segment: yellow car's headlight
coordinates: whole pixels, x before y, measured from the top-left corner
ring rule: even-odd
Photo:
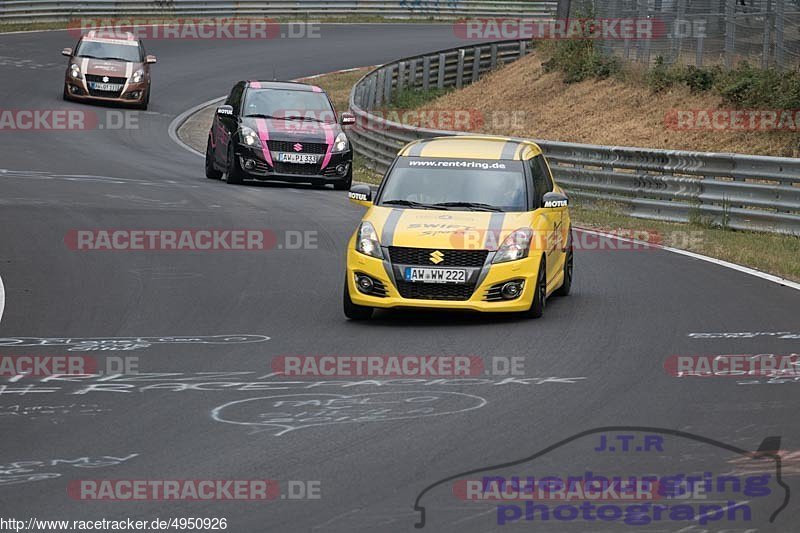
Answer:
[[[377,233],[373,225],[367,221],[363,221],[359,227],[357,234],[356,244],[355,248],[359,252],[366,255],[377,258],[382,259],[383,257],[380,244]]]
[[[515,231],[507,237],[497,251],[492,263],[500,263],[518,260],[528,257],[531,242],[533,234],[532,230],[528,228],[522,228]]]

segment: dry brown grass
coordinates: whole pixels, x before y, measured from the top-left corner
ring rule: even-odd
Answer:
[[[573,84],[565,84],[561,73],[544,73],[542,59],[535,53],[484,77],[475,84],[441,97],[425,105],[422,109],[457,110],[479,110],[484,116],[484,125],[475,130],[486,133],[528,137],[557,141],[699,151],[726,152],[781,156],[797,156],[799,138],[796,133],[677,131],[665,127],[664,118],[668,111],[675,109],[713,109],[721,107],[721,98],[711,93],[693,94],[686,88],[677,88],[655,95],[636,74],[600,80],[590,80]]]

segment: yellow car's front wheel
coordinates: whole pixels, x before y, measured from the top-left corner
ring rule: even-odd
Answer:
[[[343,293],[343,310],[346,317],[351,320],[369,320],[372,316],[375,309],[371,307],[358,305],[353,303],[350,297],[349,288],[347,278],[345,278]]]
[[[540,260],[537,276],[535,292],[529,310],[523,313],[526,316],[532,318],[540,318],[543,314],[546,301],[547,290],[546,275],[546,261],[544,256]]]

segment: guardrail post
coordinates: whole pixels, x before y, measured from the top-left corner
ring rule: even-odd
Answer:
[[[446,56],[443,52],[438,55],[438,66],[437,85],[437,89],[443,89],[444,87],[445,70],[446,64]]]
[[[480,71],[481,47],[478,46],[473,49],[473,56],[472,67],[471,80],[473,83],[477,81],[479,77]]]
[[[386,72],[384,80],[384,95],[385,101],[388,105],[392,101],[392,97],[393,91],[392,92],[393,83],[394,65],[391,64],[384,68]]]
[[[457,89],[461,89],[463,84],[464,59],[465,55],[465,49],[459,49],[458,52],[457,75],[456,76],[456,85]]]
[[[396,86],[397,94],[401,93],[404,87],[404,80],[405,76],[406,66],[405,62],[400,62],[398,65],[398,69]]]
[[[372,76],[369,81],[367,89],[368,90],[367,103],[367,109],[370,110],[375,108],[376,104],[376,77]]]
[[[417,62],[416,58],[411,60],[410,59],[409,74],[409,87],[413,89],[416,87],[417,78],[416,75],[417,66]]]
[[[430,87],[430,63],[431,57],[426,55],[423,59],[423,91],[428,91]]]
[[[362,85],[355,86],[354,100],[355,104],[363,108],[364,107],[364,103],[363,99],[365,87]]]
[[[384,85],[385,71],[384,69],[380,69],[377,74],[376,85],[376,89],[375,108],[379,108],[383,104],[384,98]]]
[[[525,40],[519,42],[519,53],[518,57],[522,57],[526,55],[527,55],[528,50],[527,41],[523,41]]]
[[[497,65],[497,56],[498,48],[496,43],[492,43],[491,46],[491,50],[490,69],[493,70]]]

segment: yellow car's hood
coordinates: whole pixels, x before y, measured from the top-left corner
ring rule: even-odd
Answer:
[[[498,244],[509,234],[519,228],[531,226],[531,213],[512,213],[469,211],[456,211],[392,208],[372,206],[363,219],[373,224],[383,246],[390,246],[449,249],[496,249]]]

